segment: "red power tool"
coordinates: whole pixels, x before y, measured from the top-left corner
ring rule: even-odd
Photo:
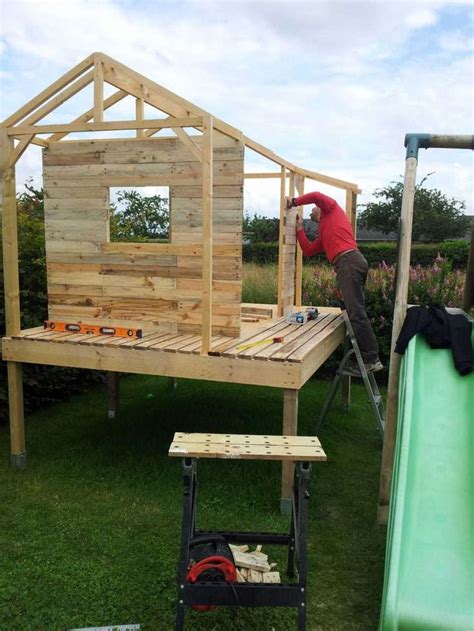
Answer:
[[[220,583],[219,582],[235,583],[237,580],[236,568],[233,555],[229,545],[223,536],[217,535],[209,536],[195,537],[190,544],[190,560],[188,572],[186,578],[189,583],[208,582]],[[193,609],[200,611],[209,611],[216,607],[212,605],[193,605]]]

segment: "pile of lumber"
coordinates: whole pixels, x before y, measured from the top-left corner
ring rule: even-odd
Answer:
[[[272,571],[277,564],[268,562],[268,556],[262,552],[262,546],[258,545],[254,551],[249,551],[249,547],[245,545],[240,546],[231,544],[230,547],[232,551],[237,571],[237,579],[239,583],[247,582],[258,583],[281,583],[279,571]]]

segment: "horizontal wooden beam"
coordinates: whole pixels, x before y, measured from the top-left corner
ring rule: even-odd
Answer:
[[[300,388],[302,364],[297,363],[289,365],[285,362],[256,362],[235,358],[197,355],[133,349],[120,349],[109,346],[103,347],[90,347],[83,345],[74,345],[18,339],[3,338],[2,353],[4,360],[90,369],[197,379],[283,388]]]
[[[17,136],[33,134],[52,133],[59,132],[74,133],[100,131],[129,130],[153,128],[159,129],[173,127],[198,127],[202,126],[202,117],[191,117],[189,118],[175,118],[171,121],[168,119],[152,119],[140,121],[133,120],[125,121],[111,121],[96,123],[69,123],[45,125],[21,126],[7,129],[8,135]]]
[[[352,190],[358,194],[362,192],[359,188],[357,184],[349,182],[342,180],[313,171],[300,168],[297,168],[296,171],[299,174],[309,179],[330,185],[339,188],[346,190]]]
[[[128,95],[127,93],[121,90],[119,90],[112,95],[104,100],[103,107],[104,111],[117,103]],[[74,123],[87,122],[93,118],[94,110],[95,109],[91,108],[85,112],[77,118],[70,122]],[[47,138],[47,143],[59,141],[63,138],[69,134],[67,133],[57,133]]]
[[[281,173],[279,172],[264,172],[258,173],[246,172],[248,173],[244,173],[244,178],[247,179],[280,179],[281,177]],[[289,174],[287,172],[286,177],[289,177]]]

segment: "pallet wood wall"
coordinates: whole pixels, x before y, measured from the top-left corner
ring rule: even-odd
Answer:
[[[69,141],[52,144],[44,153],[45,222],[48,282],[49,318],[55,320],[94,323],[141,328],[145,331],[201,333],[202,165],[178,138],[147,138],[143,139]],[[242,213],[243,209],[243,143],[214,132],[213,243],[213,333],[234,336],[240,335]],[[170,186],[170,244],[109,242],[109,189],[113,187],[144,186]]]

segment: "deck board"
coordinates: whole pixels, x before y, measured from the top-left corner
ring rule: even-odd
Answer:
[[[343,340],[345,328],[343,317],[336,311],[322,309],[318,318],[302,325],[288,324],[285,317],[265,321],[257,326],[251,322],[242,327],[242,335],[238,338],[219,335],[212,336],[210,354],[201,356],[202,337],[194,333],[174,333],[152,332],[141,338],[129,338],[114,336],[101,336],[51,331],[45,331],[43,327],[31,328],[3,341],[4,358],[12,361],[83,367],[98,369],[138,372],[143,365],[143,374],[166,374],[240,383],[253,383],[262,385],[299,384],[289,387],[301,387]],[[284,341],[280,343],[266,342],[247,348],[240,347],[269,339],[283,335]],[[143,357],[143,364],[138,361],[138,356]],[[75,349],[83,349],[86,354]],[[222,365],[222,375],[218,370]]]

